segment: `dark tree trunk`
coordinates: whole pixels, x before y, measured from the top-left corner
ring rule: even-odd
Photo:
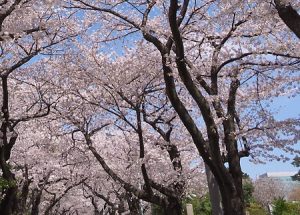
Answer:
[[[223,212],[224,215],[243,215],[245,214],[244,210],[243,197],[239,195],[236,193],[232,193],[231,190],[225,188],[223,191],[221,191],[222,200]]]
[[[164,208],[164,214],[167,215],[181,215],[182,213],[182,205],[180,201],[180,200],[172,198],[169,198],[167,203]]]
[[[300,16],[297,11],[298,10],[294,9],[290,4],[283,3],[285,2],[281,0],[275,0],[274,2],[276,6],[276,8],[280,17],[283,21],[290,29],[290,30],[294,32],[296,36],[300,39]]]
[[[215,178],[217,179],[221,195],[222,200],[223,214],[226,215],[244,215],[245,213],[244,201],[243,197],[242,182],[242,173],[240,174],[231,174],[232,178],[231,182],[230,184],[226,183],[224,183],[225,180],[220,179],[222,180]]]
[[[4,152],[5,152],[4,148],[0,148],[0,164],[2,172],[2,176],[8,183],[8,187],[5,191],[4,197],[2,201],[1,200],[0,209],[1,215],[9,215],[13,214],[18,211],[16,210],[18,209],[17,205],[18,201],[17,198],[18,188],[16,184],[15,176],[14,175],[11,171],[4,158]],[[6,139],[5,137],[4,140]]]
[[[31,215],[38,215],[39,213],[39,207],[41,200],[42,191],[36,188],[33,191],[33,200],[32,204]]]
[[[141,215],[139,208],[134,207],[130,207],[129,211],[130,209],[130,214],[133,215]]]
[[[11,187],[10,189],[9,187],[5,193],[5,196],[1,203],[0,209],[1,215],[10,215],[14,214],[16,209],[17,209],[17,187]]]
[[[141,211],[139,199],[135,197],[132,193],[127,192],[126,194],[128,206],[129,206],[130,214],[133,215],[140,215],[142,214]]]
[[[205,170],[207,178],[208,187],[209,189],[209,193],[212,209],[212,214],[215,215],[223,215],[222,203],[220,191],[219,187],[215,178],[211,171],[207,165],[205,165]]]
[[[29,209],[27,207],[27,203],[29,192],[29,187],[32,181],[33,180],[29,179],[28,170],[28,168],[26,164],[24,167],[24,175],[23,173],[24,180],[22,184],[20,196],[18,202],[18,210],[20,214],[26,214]]]

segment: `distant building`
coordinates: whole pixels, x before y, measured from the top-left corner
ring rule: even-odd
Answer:
[[[259,176],[259,179],[267,178],[271,178],[279,182],[283,185],[285,192],[286,193],[285,198],[288,198],[290,192],[297,187],[300,187],[300,181],[293,181],[291,177],[299,172],[295,171],[293,172],[268,172],[263,174]]]
[[[298,181],[293,181],[291,177],[299,172],[295,171],[293,172],[268,172],[263,174],[258,177],[261,178],[271,178],[277,180],[278,180],[286,186],[300,186],[300,182]]]
[[[278,179],[283,178],[290,177],[298,173],[297,171],[290,171],[288,172],[268,172],[263,174],[258,177],[261,178],[280,178]]]

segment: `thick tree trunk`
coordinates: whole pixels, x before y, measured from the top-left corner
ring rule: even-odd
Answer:
[[[228,190],[220,194],[222,194],[222,203],[224,215],[244,215],[245,213],[243,204],[242,197],[237,195],[232,194],[231,191]]]
[[[135,215],[140,215],[142,214],[140,206],[140,200],[134,196],[130,193],[125,194],[127,195],[127,202],[129,207],[130,213],[130,214]]]
[[[133,215],[141,215],[140,210],[137,208],[130,208],[130,214]]]
[[[31,215],[38,215],[39,213],[39,207],[41,200],[42,191],[36,188],[33,191],[33,198],[34,198],[33,200],[31,212]]]
[[[16,184],[15,176],[14,176],[4,158],[5,153],[5,148],[1,147],[0,148],[0,165],[2,172],[2,176],[8,183],[9,187],[5,190],[5,194],[3,200],[1,201],[0,208],[1,215],[11,215],[17,212],[18,207],[17,206],[18,201],[17,198],[18,188]]]
[[[27,209],[26,204],[28,198],[29,190],[30,181],[28,179],[28,175],[27,175],[21,190],[21,194],[18,201],[18,210],[20,214],[25,214],[27,213]]]
[[[167,215],[181,215],[182,213],[182,207],[181,203],[178,199],[170,198],[169,198],[167,203],[164,209],[164,214]]]
[[[5,193],[5,196],[1,203],[0,209],[1,215],[10,215],[14,214],[16,209],[17,209],[17,187],[11,187],[10,189],[9,187]]]
[[[219,187],[216,180],[214,176],[207,165],[205,165],[205,171],[206,173],[208,186],[209,190],[209,194],[212,207],[212,214],[215,215],[223,215],[222,203],[221,196],[220,192]]]
[[[242,184],[239,185],[239,180],[241,184],[242,182],[242,181],[238,179],[236,183],[231,185],[219,183],[219,186],[222,200],[223,214],[226,215],[245,215],[245,209],[244,205],[242,188]]]

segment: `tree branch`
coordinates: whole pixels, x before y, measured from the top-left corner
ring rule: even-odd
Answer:
[[[281,0],[274,0],[275,6],[275,7],[277,10],[280,17],[283,21],[298,38],[300,39],[300,16],[296,10],[289,4],[287,5]]]

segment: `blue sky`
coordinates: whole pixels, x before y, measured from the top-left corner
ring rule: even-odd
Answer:
[[[265,164],[256,164],[249,162],[249,158],[242,158],[241,163],[243,171],[250,175],[251,178],[255,179],[260,175],[267,172],[291,171],[298,171],[298,168],[293,167],[292,163],[291,165],[292,159],[296,156],[294,155],[290,155],[286,154],[287,156],[291,158],[291,160],[287,162],[278,161],[268,162]],[[300,95],[296,96],[296,97],[289,99],[285,97],[284,98],[280,98],[275,102],[274,103],[274,109],[279,109],[278,115],[275,117],[279,119],[283,119],[293,117],[300,117]],[[298,143],[296,147],[300,150],[300,143]]]

